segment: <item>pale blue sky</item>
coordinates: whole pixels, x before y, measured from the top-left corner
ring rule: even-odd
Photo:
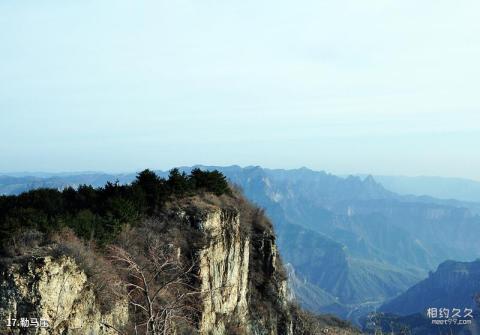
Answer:
[[[480,63],[480,1],[413,1],[329,0],[296,1],[130,0],[1,0],[0,8],[0,171],[75,171],[84,170],[129,171],[147,167],[163,169],[178,165],[205,164],[228,165],[232,164],[290,168],[304,166],[341,174],[357,173],[456,176],[480,180]]]

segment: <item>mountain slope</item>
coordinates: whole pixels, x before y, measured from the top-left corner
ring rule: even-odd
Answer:
[[[231,182],[239,186],[250,200],[266,209],[266,213],[274,222],[278,237],[280,251],[287,262],[291,264],[303,284],[297,295],[317,311],[333,311],[343,316],[351,315],[367,305],[372,308],[397,295],[426,276],[429,270],[433,270],[442,262],[448,259],[467,261],[480,257],[480,246],[476,241],[480,231],[480,218],[470,205],[463,202],[422,197],[399,195],[387,190],[372,177],[352,177],[342,178],[323,172],[312,171],[304,168],[293,170],[275,170],[258,167],[201,167],[207,169],[217,169],[226,175]],[[123,182],[129,182],[129,175],[113,176],[109,180],[119,179]],[[308,287],[318,298],[314,305],[307,292]],[[194,167],[182,167],[183,171],[190,172]],[[82,177],[75,176],[76,185]],[[167,175],[166,171],[158,174]]]
[[[222,174],[195,170],[188,176],[172,171],[167,179],[162,179],[146,169],[130,185],[108,184],[101,188],[81,187],[77,190],[70,188],[64,190],[40,189],[16,196],[0,197],[0,270],[2,281],[0,285],[0,315],[3,321],[39,315],[50,324],[49,334],[92,334],[105,335],[141,333],[151,335],[159,334],[246,335],[252,334],[317,335],[326,327],[331,334],[358,334],[357,330],[336,318],[308,315],[289,301],[285,271],[276,244],[276,237],[271,223],[261,210],[250,203],[236,190],[230,188]],[[25,334],[21,326],[9,327],[2,322],[0,333]]]
[[[287,224],[280,229],[278,237],[278,243],[285,261],[294,264],[295,271],[310,285],[320,288],[334,298],[335,303],[345,306],[368,302],[378,303],[403,291],[420,279],[413,274],[401,271],[385,264],[353,258],[349,255],[347,247],[319,233],[293,225]],[[317,301],[318,309],[328,312],[333,312],[327,306],[332,303],[328,298],[325,302]],[[301,299],[305,295],[299,295]]]
[[[257,167],[240,168],[228,167],[222,170],[233,182],[241,186],[247,196],[266,209],[268,215],[274,219],[279,237],[279,247],[287,262],[291,263],[297,276],[306,282],[299,294],[310,305],[306,288],[314,286],[340,300],[334,302],[333,309],[327,307],[331,302],[328,298],[317,310],[339,312],[352,318],[367,304],[372,309],[384,301],[394,297],[427,275],[427,271],[436,267],[440,262],[450,258],[468,260],[480,256],[480,246],[475,241],[475,234],[480,234],[480,218],[462,205],[432,201],[422,198],[400,196],[386,190],[372,178],[341,178],[324,173],[303,169],[286,171],[264,169]],[[295,240],[300,236],[306,236],[305,240]],[[332,257],[321,257],[328,252]],[[328,244],[324,238],[334,242]]]
[[[380,310],[383,311],[403,315],[418,313],[424,313],[429,307],[460,308],[476,308],[475,298],[476,294],[480,294],[480,260],[472,262],[463,262],[447,261],[439,265],[436,271],[430,274],[427,278],[410,288],[399,296],[383,305]]]
[[[386,333],[409,333],[419,335],[444,334],[467,335],[477,335],[480,330],[480,325],[478,321],[479,314],[480,274],[480,259],[472,262],[466,262],[446,261],[439,265],[436,271],[429,274],[429,276],[400,295],[384,304],[377,313],[371,313],[361,321],[365,330],[371,334],[380,330]]]

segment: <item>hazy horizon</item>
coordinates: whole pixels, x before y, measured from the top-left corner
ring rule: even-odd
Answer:
[[[224,168],[228,167],[237,166],[241,168],[258,167],[269,170],[297,170],[305,168],[315,172],[322,172],[339,177],[345,178],[349,176],[355,176],[365,178],[368,176],[379,177],[413,178],[433,178],[471,181],[480,183],[480,180],[469,178],[459,177],[451,176],[453,177],[434,175],[397,175],[377,174],[357,172],[345,173],[336,173],[336,172],[323,169],[314,169],[309,167],[303,166],[289,168],[275,167],[267,167],[259,165],[238,165],[240,164],[224,165],[191,164],[193,165],[177,165],[165,168],[147,167],[134,170],[124,170],[126,171],[116,170],[55,170],[47,171],[49,170],[39,171],[28,170],[20,171],[0,171],[0,176],[19,176],[23,177],[32,176],[32,177],[39,176],[66,176],[88,174],[108,174],[112,175],[131,174],[137,173],[145,169],[149,169],[153,171],[161,171],[166,172],[174,168],[179,168],[197,166],[208,166]]]
[[[473,1],[406,1],[389,3],[378,1],[264,1],[224,2],[183,0],[176,2],[147,0],[63,1],[7,1],[0,2],[0,126],[0,174],[24,171],[137,171],[147,167],[165,169],[202,163],[206,165],[258,165],[269,168],[295,168],[303,166],[339,175],[354,174],[455,177],[480,181],[480,115],[478,99],[480,45],[476,42],[480,27],[477,17],[480,3]]]

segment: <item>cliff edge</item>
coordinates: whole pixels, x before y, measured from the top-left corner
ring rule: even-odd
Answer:
[[[320,334],[326,330],[331,334],[358,334],[356,330],[336,319],[317,317],[301,310],[289,298],[286,274],[279,255],[272,225],[262,210],[249,203],[238,190],[224,186],[222,176],[196,172],[190,176],[174,174],[166,181],[144,171],[132,185],[109,184],[100,189],[38,190],[20,197],[0,197],[0,218],[2,225],[10,234],[2,236],[0,300],[0,319],[9,321],[1,324],[0,334],[90,334],[95,335],[132,334],[203,334],[207,335],[238,334],[267,335]],[[50,206],[52,198],[57,200],[58,207]]]

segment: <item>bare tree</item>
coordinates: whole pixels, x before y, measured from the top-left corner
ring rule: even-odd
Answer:
[[[179,325],[188,325],[195,328],[195,316],[199,314],[198,292],[192,284],[194,264],[185,266],[181,260],[173,245],[166,245],[158,239],[154,239],[145,243],[143,252],[130,252],[119,246],[109,246],[109,252],[112,263],[119,271],[121,280],[118,284],[122,287],[117,293],[126,295],[133,312],[133,325],[135,334],[156,335],[165,335],[174,334]]]

